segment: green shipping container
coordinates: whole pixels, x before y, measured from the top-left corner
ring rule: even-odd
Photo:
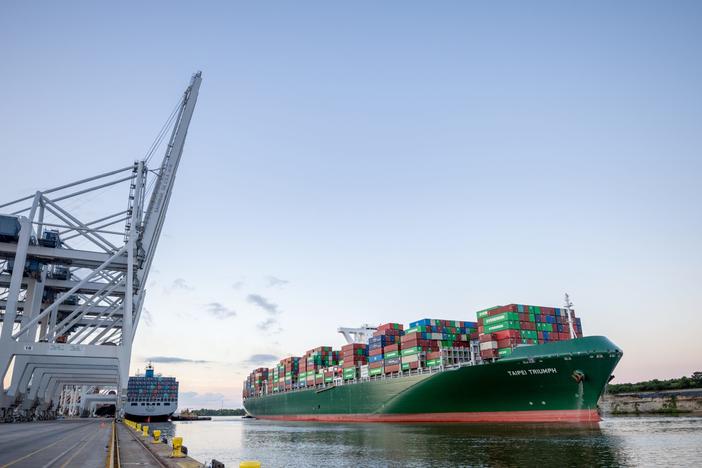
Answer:
[[[500,306],[495,306],[476,312],[477,318],[482,318],[487,316],[490,310],[492,310],[497,308]]]
[[[333,377],[325,377],[324,379],[325,383],[329,383],[333,381]]]
[[[503,330],[512,329],[520,329],[519,321],[507,321],[496,324],[491,325],[487,325],[483,328],[485,333],[490,333]]]
[[[397,358],[395,357],[400,357],[400,352],[398,351],[392,351],[384,354],[384,358],[386,359]]]
[[[416,354],[422,351],[422,347],[417,346],[419,347],[414,347],[403,349],[401,352],[401,356],[407,356]]]
[[[408,363],[403,363],[401,366],[402,370],[406,370],[410,369],[410,364]]]
[[[439,358],[431,360],[429,360],[427,362],[427,367],[436,367],[441,365],[441,359]]]
[[[372,376],[379,375],[383,374],[383,370],[385,370],[381,367],[382,368],[378,368],[370,369],[369,371],[369,375]]]
[[[498,353],[499,357],[502,357],[510,355],[512,353],[512,349],[510,348],[500,348],[502,349],[498,349]]]
[[[485,318],[484,317],[483,324],[486,325],[500,323],[506,321],[519,321],[519,314],[512,312],[506,312]]]
[[[526,339],[537,339],[538,335],[536,330],[521,330],[520,332],[521,338]]]

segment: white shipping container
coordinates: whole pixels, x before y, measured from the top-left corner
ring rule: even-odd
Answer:
[[[404,356],[401,359],[402,364],[403,363],[408,363],[415,362],[419,361],[419,354],[412,354],[414,355]]]
[[[364,366],[360,366],[360,377],[363,378],[368,377],[369,375],[369,369],[367,365],[362,365]]]
[[[486,342],[480,343],[480,350],[482,351],[486,350],[497,349],[498,347],[497,341],[488,341],[490,342]]]

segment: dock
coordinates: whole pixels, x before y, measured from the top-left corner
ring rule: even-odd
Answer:
[[[0,467],[60,467],[105,467],[107,449],[112,433],[112,419],[89,419],[78,419],[6,424],[0,424]]]
[[[167,442],[154,443],[155,439],[153,432],[146,435],[143,430],[137,430],[137,427],[141,429],[141,425],[136,426],[128,420],[115,424],[116,450],[120,457],[112,457],[114,464],[105,466],[118,468],[122,466],[131,466],[167,468],[200,468],[206,465],[186,455],[174,457],[174,449],[173,438]]]
[[[153,433],[146,436],[122,422],[116,422],[112,419],[104,418],[79,418],[62,420],[21,423],[0,424],[0,468],[57,467],[114,468],[138,466],[142,467],[197,468],[206,466],[188,456],[173,458],[173,442],[153,444]]]

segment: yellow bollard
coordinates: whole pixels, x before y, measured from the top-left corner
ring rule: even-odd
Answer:
[[[250,460],[248,461],[241,461],[239,467],[242,468],[261,468],[261,461]]]
[[[142,426],[143,431],[143,435],[144,437],[148,437],[149,433],[149,426]]]
[[[171,453],[171,457],[176,458],[182,458],[186,456],[181,452],[182,444],[182,437],[173,437],[172,441],[173,447],[173,449]]]
[[[157,444],[161,443],[160,439],[161,431],[159,430],[154,430],[152,434],[153,435],[153,439],[152,444]]]
[[[141,424],[136,424],[136,429],[137,431],[141,431],[142,430],[141,428]]]

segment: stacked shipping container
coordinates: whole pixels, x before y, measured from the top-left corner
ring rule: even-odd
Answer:
[[[300,369],[299,381],[302,386],[312,386],[332,382],[338,369],[339,355],[339,351],[333,351],[331,347],[327,346],[321,346],[307,351],[303,357]]]
[[[538,306],[514,304],[499,306],[477,312],[481,359],[493,359],[509,355],[516,346],[523,345],[537,344],[570,339],[568,313],[566,309]],[[576,337],[582,337],[580,319],[571,311]]]
[[[397,372],[400,364],[399,357],[400,342],[401,338],[404,334],[403,325],[398,323],[387,323],[379,326],[370,339],[368,343],[369,355],[369,363],[368,376],[377,376],[384,373]]]
[[[178,391],[178,383],[174,377],[165,377],[155,376],[153,375],[130,377],[128,381],[127,394],[127,400],[131,402],[143,402],[147,401],[166,402],[172,402],[177,401]]]
[[[301,357],[288,357],[271,369],[259,368],[250,374],[244,385],[244,397],[259,395],[264,392],[271,393],[287,391],[296,388],[332,384],[336,379],[351,380],[401,372],[421,368],[456,364],[472,358],[479,346],[480,356],[484,361],[509,355],[516,346],[529,345],[571,339],[567,309],[527,305],[511,304],[506,306],[497,306],[477,312],[478,322],[423,319],[410,323],[408,330],[398,323],[387,323],[379,326],[367,344],[355,343],[344,345],[339,352],[328,346],[321,346],[308,351]],[[575,337],[583,337],[580,319],[571,311]],[[474,354],[470,349],[474,342]]]
[[[441,365],[441,349],[466,348],[470,346],[470,341],[477,338],[477,324],[473,322],[435,319],[423,319],[411,323],[401,341],[401,370],[416,369],[422,367],[432,367]]]
[[[368,360],[368,345],[360,343],[353,343],[342,346],[341,351],[341,356],[343,372],[343,380],[349,380],[356,379],[359,375],[359,366],[367,364]]]

